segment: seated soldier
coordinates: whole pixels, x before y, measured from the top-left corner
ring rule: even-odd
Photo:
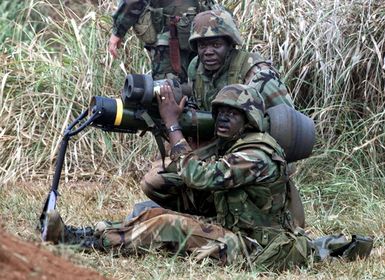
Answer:
[[[212,110],[215,121],[216,140],[207,146],[193,151],[182,134],[178,123],[178,119],[183,109],[186,98],[182,99],[181,104],[176,104],[170,86],[162,85],[158,99],[160,114],[168,130],[171,147],[171,157],[175,170],[173,181],[175,185],[170,187],[175,192],[174,203],[183,203],[184,197],[189,196],[190,204],[183,205],[191,208],[191,213],[196,212],[194,192],[204,190],[211,193],[213,197],[211,219],[176,212],[166,209],[156,208],[145,211],[130,221],[108,224],[98,224],[93,234],[77,239],[72,236],[56,211],[48,213],[48,225],[47,240],[56,243],[77,243],[86,248],[91,247],[102,250],[119,249],[125,253],[142,248],[158,248],[166,246],[176,251],[193,253],[199,259],[209,256],[219,259],[222,263],[231,263],[244,254],[259,268],[265,267],[269,269],[284,268],[290,264],[297,265],[305,263],[308,255],[308,243],[306,237],[294,235],[290,215],[286,203],[288,191],[286,184],[288,180],[283,150],[269,134],[263,132],[264,103],[258,93],[253,88],[239,84],[224,87],[212,102]]]

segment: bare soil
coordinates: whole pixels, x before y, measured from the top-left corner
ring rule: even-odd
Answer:
[[[96,272],[88,269],[77,266],[61,257],[57,256],[43,248],[42,244],[37,244],[29,243],[7,233],[0,227],[0,279],[16,280],[31,279],[55,279],[60,280],[68,279],[87,280],[85,279],[99,280],[106,279]]]

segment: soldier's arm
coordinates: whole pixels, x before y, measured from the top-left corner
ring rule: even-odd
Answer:
[[[281,104],[286,104],[293,107],[293,102],[287,90],[286,86],[279,77],[278,73],[267,63],[263,62],[252,67],[249,71],[246,76],[245,83],[254,87],[262,96],[265,102],[266,108]]]
[[[218,160],[207,162],[199,160],[193,152],[181,157],[178,167],[179,174],[187,186],[191,188],[203,190],[219,190],[239,187],[250,184],[260,182],[273,182],[279,177],[279,168],[264,151],[256,149],[249,149],[229,154]]]
[[[192,150],[181,132],[181,128],[178,122],[179,117],[183,111],[185,104],[187,100],[187,96],[183,97],[179,104],[175,101],[174,94],[172,90],[171,86],[166,83],[160,86],[160,93],[156,95],[158,106],[159,112],[163,122],[166,127],[168,131],[169,142],[171,147],[171,152],[170,156],[172,160],[179,158],[180,156],[190,152]]]
[[[138,20],[141,14],[144,10],[149,1],[150,0],[121,0],[117,9],[112,16],[113,20],[112,34],[116,36],[122,38],[124,37],[130,27],[132,27]]]

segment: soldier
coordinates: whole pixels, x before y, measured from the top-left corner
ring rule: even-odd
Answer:
[[[193,84],[194,94],[195,100],[201,109],[210,110],[210,104],[217,94],[224,86],[237,83],[250,85],[261,95],[265,103],[267,109],[272,106],[284,103],[293,107],[293,103],[285,85],[280,79],[278,74],[269,62],[261,57],[259,53],[252,53],[235,48],[242,45],[242,38],[231,15],[227,12],[222,10],[215,11],[206,11],[199,14],[195,17],[192,26],[189,42],[191,49],[198,53],[198,56],[193,59],[189,66],[188,73],[189,79]]]
[[[305,263],[308,255],[308,244],[306,238],[293,234],[290,213],[287,209],[287,189],[286,184],[288,180],[283,150],[269,134],[263,132],[264,104],[259,94],[251,87],[238,84],[224,87],[212,102],[212,113],[215,120],[215,128],[216,140],[208,146],[193,151],[181,132],[178,119],[183,109],[186,98],[182,99],[181,104],[176,104],[170,85],[162,85],[158,99],[160,114],[168,130],[171,148],[171,155],[175,168],[174,178],[176,191],[190,196],[191,205],[184,205],[194,208],[194,193],[203,190],[212,194],[214,206],[212,224],[205,219],[160,208],[151,209],[143,212],[136,218],[128,222],[108,224],[97,224],[95,233],[82,239],[71,237],[57,212],[49,212],[48,217],[48,225],[47,240],[55,242],[77,243],[84,247],[94,247],[101,250],[118,249],[125,254],[144,248],[154,248],[167,247],[178,252],[194,253],[198,260],[210,256],[218,259],[223,263],[232,263],[244,254],[252,264],[259,268],[274,269],[281,269],[291,265],[300,265]],[[183,204],[184,196],[178,194],[173,198]]]
[[[109,51],[113,57],[117,57],[117,48],[120,47],[122,40],[129,28],[133,27],[133,30],[149,52],[151,58],[152,70],[152,75],[154,79],[177,78],[182,82],[187,82],[187,69],[191,60],[195,55],[190,49],[188,44],[191,22],[195,15],[202,11],[213,8],[220,8],[211,0],[193,0],[181,1],[169,0],[165,1],[151,0],[121,0],[118,8],[113,15],[113,27],[112,34],[109,40]]]
[[[227,12],[222,10],[213,10],[200,13],[193,20],[189,42],[191,49],[197,52],[198,56],[194,58],[190,64],[188,73],[189,79],[193,86],[193,101],[201,110],[210,110],[210,104],[220,90],[228,84],[247,84],[261,95],[267,108],[283,103],[293,107],[292,101],[284,84],[280,79],[278,74],[268,61],[264,60],[258,53],[251,53],[235,48],[242,45],[242,38],[231,15]],[[197,195],[201,196],[200,205],[195,205],[195,211],[191,212],[191,207],[185,207],[177,200],[172,200],[175,194],[169,185],[175,185],[173,176],[163,172],[161,164],[157,163],[145,176],[141,183],[142,190],[151,200],[164,207],[177,211],[210,216],[213,212],[212,197],[203,191]],[[297,189],[290,179],[290,201],[289,206],[297,226],[304,227],[305,223],[304,209]],[[136,204],[134,212],[139,212],[143,209],[157,206],[149,202]],[[189,197],[185,197],[184,201],[189,201]]]

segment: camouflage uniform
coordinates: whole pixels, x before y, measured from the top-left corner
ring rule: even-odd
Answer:
[[[189,79],[193,84],[194,103],[204,110],[210,110],[210,105],[220,89],[230,84],[247,84],[262,96],[266,109],[272,106],[284,103],[293,107],[292,100],[274,68],[257,53],[251,53],[232,48],[225,61],[224,65],[215,73],[211,76],[206,73],[203,64],[199,62],[198,57],[194,58],[189,67]],[[175,196],[185,196],[184,192],[181,192],[180,182],[171,175],[164,173],[161,164],[157,163],[150,172],[146,174],[141,183],[142,189],[149,198],[163,207],[192,214],[212,216],[214,212],[213,203],[205,191],[195,191],[195,196],[206,199],[196,199],[203,204],[189,205],[184,197],[184,207],[179,200],[174,200]],[[201,12],[195,17],[192,26],[189,42],[191,49],[197,52],[197,39],[223,36],[230,39],[233,45],[242,45],[242,38],[230,14],[222,10]],[[302,203],[295,185],[290,181],[293,207],[291,207],[298,225],[304,227],[304,213]]]
[[[188,155],[182,165],[178,166],[180,162],[176,160],[178,153],[187,153],[183,142],[178,150],[174,146],[171,151],[171,158],[173,162],[168,166],[168,171],[181,170],[178,174],[174,172],[162,172],[160,177],[164,180],[163,184],[143,188],[144,192],[153,200],[163,207],[182,212],[210,217],[218,215],[218,209],[216,200],[220,199],[219,194],[214,194],[211,188],[216,187],[217,181],[225,183],[229,172],[236,170],[236,180],[230,178],[232,183],[249,185],[249,178],[259,183],[255,194],[249,194],[254,197],[259,197],[261,201],[270,202],[263,197],[268,193],[257,193],[262,189],[260,180],[269,182],[274,178],[279,178],[279,186],[273,187],[286,194],[286,184],[288,180],[286,173],[286,164],[283,151],[272,137],[267,134],[257,133],[250,133],[229,147],[222,147],[217,140],[206,146],[198,149]],[[263,109],[263,103],[253,88],[247,86],[247,91],[242,89],[246,86],[236,85],[223,88],[228,92],[232,91],[233,95],[240,95],[239,99],[246,96],[248,106]],[[263,114],[256,110],[248,112],[249,123],[253,123],[253,127],[262,130],[263,124]],[[212,102],[214,110],[219,101],[234,107],[241,101],[225,102],[217,98]],[[266,216],[263,220],[271,226],[283,223]],[[253,148],[249,155],[237,155],[244,146]],[[254,166],[255,162],[261,162],[261,170]],[[284,203],[285,197],[277,198],[275,200]],[[265,210],[269,211],[268,206],[258,205]],[[244,92],[252,92],[254,94],[240,94]],[[238,163],[234,158],[243,159]],[[272,162],[273,153],[276,160]],[[259,98],[254,101],[252,97]],[[244,205],[245,201],[239,203]],[[208,163],[203,164],[202,160]],[[196,174],[191,178],[191,174]],[[251,190],[250,185],[247,190]],[[245,217],[240,219],[244,221]],[[255,176],[254,172],[259,175]],[[228,163],[233,163],[233,166]]]
[[[349,243],[343,235],[327,236],[312,241],[305,236],[293,232],[290,216],[287,206],[288,190],[287,186],[286,163],[283,157],[283,151],[272,137],[261,131],[263,127],[263,102],[254,89],[243,85],[230,85],[221,90],[212,103],[214,119],[216,116],[218,107],[223,105],[235,107],[246,115],[245,131],[237,137],[226,141],[218,141],[209,146],[192,152],[184,137],[173,146],[171,155],[177,172],[174,177],[184,184],[184,191],[205,190],[213,195],[216,218],[201,217],[178,213],[167,209],[157,208],[145,211],[131,221],[120,223],[98,223],[93,231],[79,234],[79,229],[75,232],[65,225],[55,209],[47,215],[47,240],[56,243],[78,244],[84,248],[94,248],[102,250],[117,250],[124,254],[128,254],[144,250],[166,248],[180,254],[191,253],[198,260],[207,257],[214,257],[224,264],[233,263],[240,259],[246,259],[249,266],[262,270],[278,270],[305,264],[312,249],[315,254],[315,260],[322,260],[331,257],[342,257],[348,260],[354,260],[358,257],[364,258],[369,255],[373,245],[373,239],[355,235]],[[194,197],[189,196],[190,202],[194,203]]]
[[[290,106],[293,106],[292,100],[287,91],[285,84],[281,81],[277,72],[271,65],[271,63],[262,58],[259,53],[251,53],[233,48],[228,54],[224,64],[221,68],[212,75],[206,72],[202,63],[199,62],[199,58],[195,57],[191,63],[188,70],[189,80],[193,83],[194,93],[197,102],[201,109],[209,110],[211,101],[215,98],[216,94],[225,86],[231,84],[247,84],[254,88],[263,98],[267,109],[272,106],[284,103]],[[233,45],[242,45],[242,39],[238,30],[230,14],[224,11],[215,10],[203,12],[197,15],[193,20],[189,43],[192,50],[197,51],[197,40],[205,38],[209,38],[221,36],[230,39]]]
[[[154,79],[174,78],[179,77],[182,82],[187,81],[187,69],[191,60],[195,55],[190,49],[188,45],[188,40],[191,22],[194,16],[201,11],[214,7],[214,0],[190,0],[179,2],[175,0],[121,0],[117,9],[113,16],[113,34],[120,38],[124,37],[129,28],[133,27],[134,31],[140,40],[145,44],[145,48],[149,51],[152,65],[152,74]],[[170,37],[170,21],[173,16],[177,16],[176,25],[178,36],[178,41],[180,56],[181,71],[178,74],[172,67],[171,62],[169,45]]]
[[[103,248],[119,248],[124,252],[143,247],[157,248],[166,244],[175,250],[193,252],[200,256],[212,256],[228,263],[238,259],[240,254],[245,254],[260,268],[264,266],[269,269],[286,267],[289,263],[300,264],[306,261],[308,250],[306,237],[297,237],[291,233],[292,227],[290,214],[287,210],[287,174],[283,151],[272,137],[262,132],[264,103],[253,88],[240,85],[233,85],[224,87],[212,103],[214,118],[217,106],[226,105],[237,108],[245,113],[247,120],[247,128],[251,132],[246,132],[238,139],[225,143],[218,140],[208,146],[192,152],[184,138],[172,148],[171,155],[176,173],[170,172],[168,176],[173,178],[173,190],[178,190],[169,202],[181,205],[187,203],[190,208],[200,204],[201,194],[206,192],[212,199],[214,224],[207,223],[207,219],[174,212],[160,208],[147,210],[133,220],[123,223],[113,224],[98,230]]]
[[[94,235],[100,240],[99,249],[105,250],[114,249],[125,255],[142,252],[149,249],[157,249],[166,248],[175,253],[181,254],[188,253],[193,254],[197,261],[209,256],[218,260],[223,264],[235,262],[241,255],[241,245],[238,236],[234,233],[216,224],[198,217],[179,213],[163,208],[154,208],[143,212],[134,219],[130,221],[109,223],[101,222],[96,225]]]

